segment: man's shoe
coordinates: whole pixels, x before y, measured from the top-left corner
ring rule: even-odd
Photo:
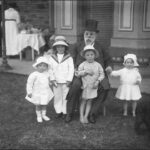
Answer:
[[[66,114],[63,114],[62,117],[64,120],[66,118]]]
[[[61,113],[57,113],[55,118],[57,119],[62,117],[64,115]]]
[[[95,122],[96,124],[96,119],[94,115],[90,115],[89,118],[89,122],[94,124]]]
[[[67,114],[65,120],[66,124],[67,123],[71,122],[72,118],[73,117],[69,114]]]

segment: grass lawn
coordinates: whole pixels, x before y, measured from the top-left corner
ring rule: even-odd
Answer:
[[[129,113],[129,116],[125,117],[122,116],[122,103],[114,99],[115,90],[113,89],[110,91],[107,102],[107,113],[105,117],[100,114],[96,124],[90,124],[82,125],[79,121],[77,113],[74,119],[70,124],[66,124],[63,119],[55,119],[55,112],[53,108],[52,101],[48,107],[48,114],[51,118],[51,121],[40,124],[36,122],[35,110],[34,105],[28,102],[24,99],[26,93],[25,90],[27,76],[13,74],[7,73],[0,73],[0,149],[101,149],[99,148],[106,149],[150,149],[150,143],[147,135],[136,135],[134,128],[134,118]],[[143,93],[143,99],[148,99],[149,95]]]

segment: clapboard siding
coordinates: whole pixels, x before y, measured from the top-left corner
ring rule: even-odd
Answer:
[[[110,40],[112,36],[113,24],[113,0],[83,0],[82,2],[78,1],[78,5],[80,12],[78,16],[77,29],[78,35],[82,34],[85,24],[85,20],[89,18],[98,20],[99,22],[98,28],[100,31],[98,36],[98,40],[105,46],[103,47],[109,47],[110,45]],[[50,28],[54,29],[53,28],[53,27],[50,23],[49,25],[49,20],[50,22],[52,21],[54,16],[50,17],[49,14],[49,4],[48,0],[14,0],[12,1],[17,3],[20,9],[20,14],[23,21],[24,19],[28,21],[32,24],[36,26],[42,27],[42,28],[50,26]],[[12,0],[6,0],[7,2],[11,2]]]
[[[48,19],[52,17],[49,17],[49,4],[48,0],[13,0],[13,2],[16,2],[19,7],[20,11],[21,21],[25,21],[24,20],[29,22],[35,26],[42,27],[40,28],[45,28],[50,26],[50,28],[54,28],[49,25],[49,21],[52,21]],[[7,0],[7,2],[12,2],[12,0]]]
[[[99,20],[98,28],[100,32],[99,31],[98,39],[104,46],[105,47],[109,47],[110,45],[110,40],[112,36],[113,28],[113,17],[114,5],[113,0],[106,0],[108,1],[100,0],[95,0],[90,4],[91,8],[89,10],[89,17],[97,20],[98,22]]]

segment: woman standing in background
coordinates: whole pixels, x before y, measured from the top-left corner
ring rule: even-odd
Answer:
[[[20,16],[18,11],[18,7],[16,3],[9,3],[7,9],[5,11],[5,30],[6,46],[6,55],[16,55],[18,54],[17,47],[17,39],[18,29],[18,25],[20,22]]]

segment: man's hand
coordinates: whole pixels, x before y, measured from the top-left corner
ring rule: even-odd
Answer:
[[[32,94],[28,94],[27,96],[31,98],[32,96]]]
[[[137,80],[135,84],[138,85],[140,85],[141,81]]]

